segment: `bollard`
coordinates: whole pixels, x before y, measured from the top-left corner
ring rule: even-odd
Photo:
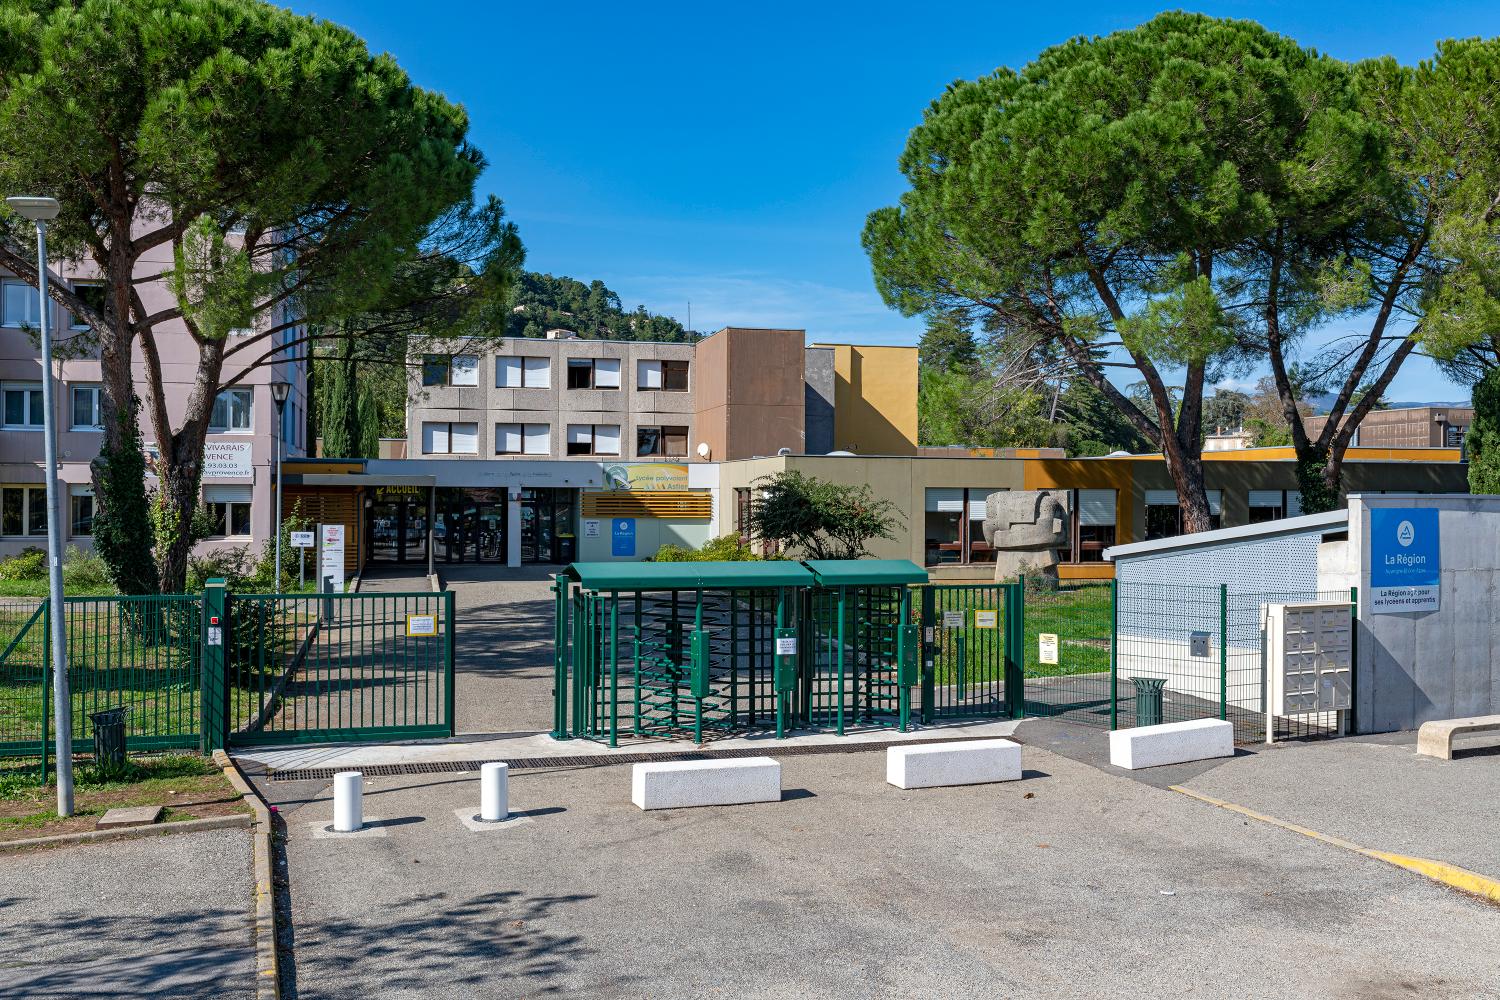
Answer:
[[[362,808],[362,773],[357,771],[338,772],[334,778],[334,831],[342,833],[356,832],[363,827]]]
[[[480,819],[485,822],[500,822],[508,818],[508,764],[501,762],[483,763],[481,770],[481,810]]]

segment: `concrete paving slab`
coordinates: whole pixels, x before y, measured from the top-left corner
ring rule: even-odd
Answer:
[[[103,829],[150,825],[159,821],[165,808],[157,804],[156,806],[118,807],[108,809],[96,822],[96,828]]]
[[[479,805],[461,807],[454,810],[454,814],[465,828],[472,832],[479,833],[506,832],[533,822],[533,818],[525,813],[512,810],[503,820],[491,822],[481,819],[481,811]]]
[[[255,998],[252,841],[246,829],[222,829],[135,840],[101,842],[31,853],[0,856],[0,997],[40,998],[160,997],[165,998]]]
[[[788,757],[783,762],[786,797],[765,807],[640,811],[630,805],[624,767],[532,769],[512,774],[513,791],[537,813],[536,821],[474,851],[474,840],[447,816],[475,799],[477,781],[445,775],[378,779],[366,793],[386,816],[443,821],[404,823],[384,838],[330,851],[293,823],[287,847],[300,997],[744,997],[1300,997],[1486,996],[1500,983],[1500,911],[1383,864],[1028,746],[1024,784],[899,791],[885,784],[883,754]],[[326,790],[297,810],[311,818],[332,816]]]

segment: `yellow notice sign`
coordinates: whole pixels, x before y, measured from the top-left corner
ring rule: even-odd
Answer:
[[[989,610],[977,609],[974,612],[974,627],[980,629],[994,629],[998,627],[998,611],[991,609]]]
[[[406,616],[406,637],[429,637],[437,635],[437,625],[436,616],[432,614],[411,614]]]
[[[1058,656],[1059,640],[1057,634],[1045,633],[1039,633],[1039,663],[1054,665],[1058,664]]]

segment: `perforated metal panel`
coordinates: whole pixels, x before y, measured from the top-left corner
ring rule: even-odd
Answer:
[[[1292,593],[1317,590],[1317,548],[1326,529],[1321,527],[1307,532],[1228,541],[1212,545],[1174,549],[1120,558],[1117,563],[1117,578],[1122,582],[1206,586],[1229,585],[1234,592]]]

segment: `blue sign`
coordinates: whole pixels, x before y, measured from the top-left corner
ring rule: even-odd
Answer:
[[[1439,512],[1433,508],[1370,508],[1370,569],[1371,611],[1379,613],[1428,611],[1438,609],[1441,577]]]
[[[636,553],[636,521],[632,518],[614,518],[611,522],[611,555],[615,557],[634,557]]]

